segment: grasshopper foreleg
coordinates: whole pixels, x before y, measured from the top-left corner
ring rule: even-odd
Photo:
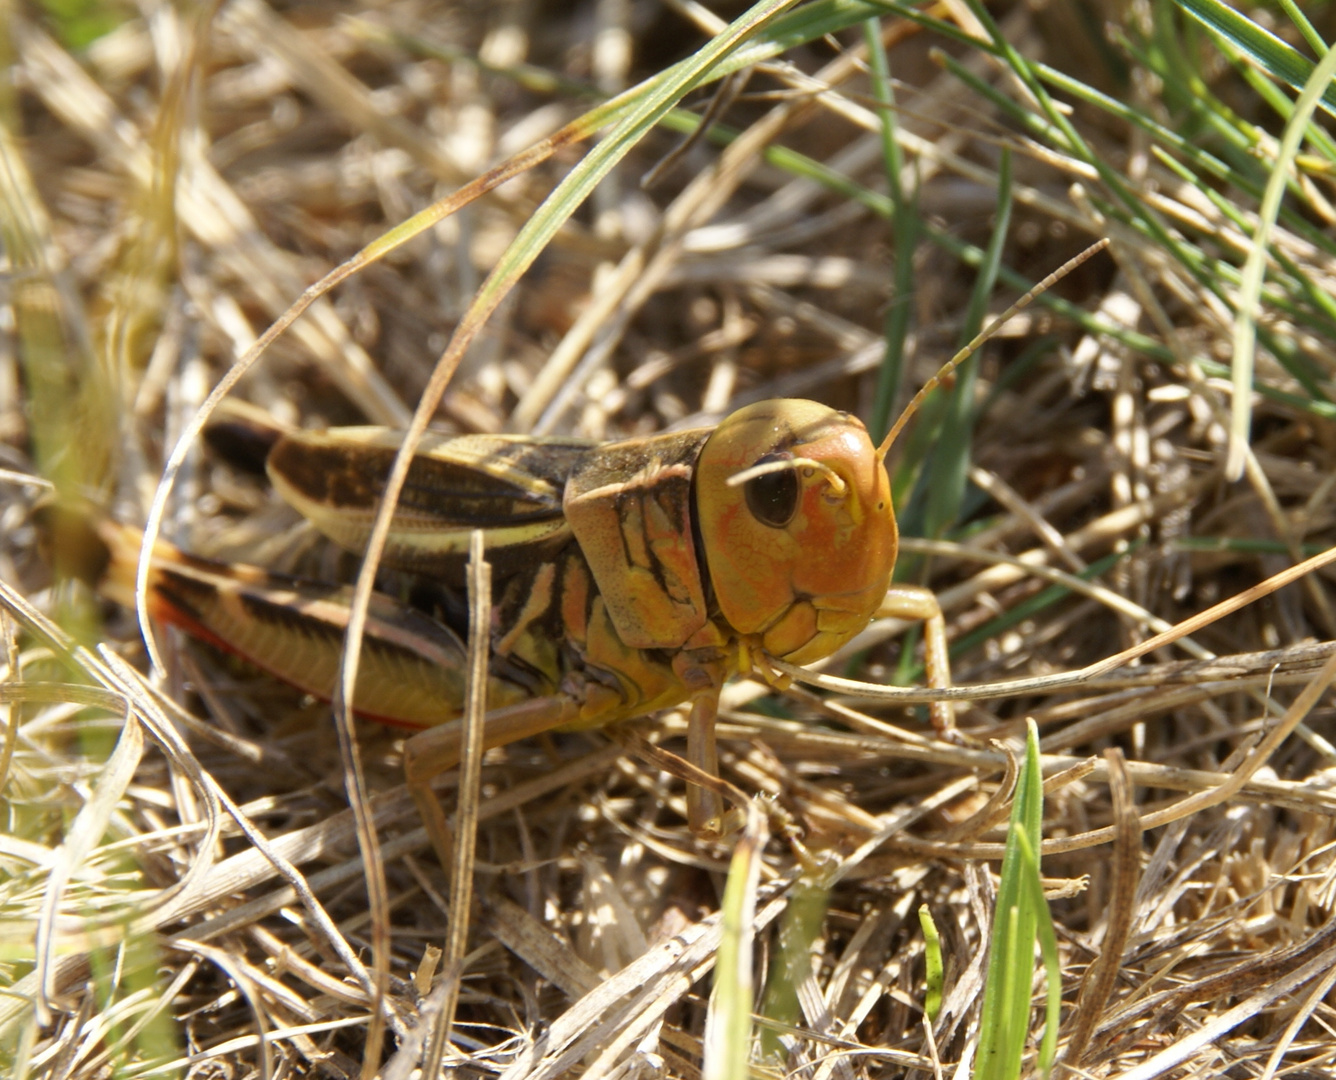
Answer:
[[[951,687],[950,665],[944,616],[936,595],[929,589],[919,586],[897,584],[889,586],[876,617],[921,620],[924,624],[925,670],[928,687],[935,689]],[[955,725],[954,704],[948,701],[936,701],[929,705],[932,724],[939,737],[954,742],[962,741]]]

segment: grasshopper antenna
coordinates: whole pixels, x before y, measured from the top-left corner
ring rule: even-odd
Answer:
[[[1070,259],[1035,285],[993,321],[945,364],[921,387],[896,420],[877,450],[878,459],[883,460],[897,436],[919,409],[929,394],[948,378],[955,369],[989,339],[1010,319],[1025,308],[1036,298],[1093,256],[1106,248],[1111,242],[1105,237]]]

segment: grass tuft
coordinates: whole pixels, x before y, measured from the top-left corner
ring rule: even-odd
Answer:
[[[765,1],[728,22],[695,3],[417,5],[408,0],[294,7],[239,0],[215,7],[53,5],[5,10],[0,165],[0,1074],[15,1077],[408,1076],[434,1054],[452,1075],[952,1076],[962,1060],[1024,1076],[1056,1057],[1086,1075],[1336,1074],[1322,1003],[1332,972],[1334,605],[1326,566],[1263,596],[1256,586],[1336,544],[1336,166],[1331,15],[1315,4],[909,4],[893,0]],[[434,798],[471,839],[447,874],[402,782],[402,733],[361,721],[332,737],[329,707],[175,633],[140,637],[134,617],[87,587],[97,547],[49,506],[57,494],[198,553],[351,584],[358,570],[305,527],[242,457],[198,436],[205,412],[235,428],[423,423],[440,432],[623,438],[708,425],[749,401],[801,395],[852,412],[879,434],[954,349],[1067,259],[1103,237],[1111,244],[1006,323],[889,450],[905,568],[941,601],[957,685],[1023,681],[1024,693],[958,704],[959,740],[941,739],[892,696],[856,699],[858,686],[921,682],[917,630],[879,620],[826,665],[845,680],[818,692],[748,680],[726,688],[717,724],[724,791],[753,805],[752,828],[716,842],[691,835],[678,764],[688,721],[671,712],[622,733],[567,732],[486,752],[462,801],[456,773],[434,780]],[[379,584],[467,620],[463,590],[382,574]],[[1035,938],[1046,963],[1044,1019],[1035,1007]],[[1236,596],[1250,602],[1216,619],[1195,617]],[[1024,765],[996,748],[1027,733]],[[1154,646],[1117,672],[1100,664]]]

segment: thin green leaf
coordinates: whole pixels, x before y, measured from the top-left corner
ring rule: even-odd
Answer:
[[[1327,45],[1299,6],[1292,0],[1279,0],[1280,6],[1291,19],[1315,54],[1321,55],[1326,51]]]
[[[935,1022],[940,1012],[944,983],[944,967],[940,937],[928,906],[923,903],[918,910],[920,925],[924,935],[925,947],[925,976],[926,988],[924,1000],[924,1010],[930,1022]]]
[[[1027,723],[1027,736],[1025,772],[1021,782],[1033,789],[1029,795],[1039,816],[1032,830],[1018,832],[1017,839],[1025,866],[1024,883],[1029,895],[1028,899],[1036,914],[1036,928],[1045,970],[1046,991],[1045,1028],[1039,1051],[1038,1064],[1041,1076],[1048,1077],[1055,1059],[1061,1012],[1062,974],[1056,935],[1050,909],[1044,894],[1038,854],[1042,840],[1042,774],[1038,728],[1031,718]]]
[[[822,931],[829,904],[830,884],[818,876],[804,875],[791,891],[779,934],[778,947],[773,950],[759,1012],[770,1022],[761,1033],[761,1051],[763,1060],[778,1061],[784,1051],[779,1032],[790,1027],[799,1020],[799,987],[811,972],[812,946]]]
[[[908,299],[912,295],[913,257],[918,238],[917,209],[913,192],[905,190],[903,160],[898,141],[894,93],[889,64],[882,40],[880,20],[871,18],[864,25],[864,34],[868,49],[873,92],[879,104],[878,115],[881,121],[882,157],[892,201],[891,230],[894,249],[894,276],[891,301],[885,317],[883,334],[887,349],[879,372],[869,424],[874,442],[881,442],[889,428],[891,414],[903,374],[904,353],[912,318],[912,308]]]
[[[1062,969],[1054,923],[1043,892],[1042,880],[1035,860],[1035,874],[1029,878],[1032,901],[1041,914],[1036,922],[1041,954],[1045,969],[1045,1027],[1039,1050],[1038,1063],[1041,1075],[1046,1077],[1050,1074],[1056,1055],[1061,1016],[1062,992]]]
[[[950,394],[927,482],[926,536],[938,539],[958,518],[966,486],[972,447],[978,360],[977,354],[960,364],[955,373],[955,385]],[[1008,233],[1012,207],[1011,154],[1005,150],[1000,161],[996,210],[992,236],[980,271],[976,279],[960,336],[961,346],[972,340],[982,328],[988,300],[995,286]]]
[[[1331,48],[1324,56],[1304,87],[1284,132],[1258,214],[1258,222],[1251,250],[1245,265],[1235,316],[1230,444],[1225,472],[1228,478],[1235,480],[1242,476],[1251,418],[1251,395],[1259,304],[1270,236],[1285,188],[1288,174],[1319,98],[1330,85],[1336,73],[1336,48]]]
[[[999,882],[974,1075],[976,1080],[1013,1080],[1018,1076],[1028,1035],[1036,934],[1041,917],[1048,918],[1041,888],[1037,905],[1031,880],[1038,882],[1039,869],[1033,853],[1039,850],[1042,827],[1042,784],[1036,727],[1030,722],[1027,734],[1027,752],[1017,782]]]
[[[1258,67],[1297,90],[1306,87],[1314,75],[1314,64],[1292,47],[1236,10],[1217,0],[1175,0],[1178,7],[1233,44]],[[1336,91],[1328,85],[1321,90],[1320,100],[1326,110],[1336,115]]]
[[[748,803],[746,824],[743,834],[734,851],[721,907],[722,931],[715,966],[715,976],[706,1023],[702,1075],[705,1080],[730,1080],[747,1076],[750,1055],[753,995],[752,962],[755,933],[755,906],[761,866],[761,854],[769,836],[765,817],[754,800]]]

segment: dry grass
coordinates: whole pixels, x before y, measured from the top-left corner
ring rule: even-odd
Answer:
[[[140,522],[166,450],[221,372],[309,283],[394,224],[587,108],[574,86],[621,89],[701,43],[680,4],[482,5],[275,8],[234,0],[203,24],[165,6],[131,18],[76,57],[28,12],[7,14],[11,88],[0,133],[9,290],[0,360],[1,573],[9,615],[0,702],[0,1059],[8,1076],[357,1076],[364,1065],[376,940],[327,709],[191,642],[171,641],[169,682],[150,690],[131,619],[50,581],[31,514],[42,489],[10,471],[96,492],[122,521]],[[1007,789],[1003,740],[1034,716],[1050,758],[1044,867],[1063,954],[1064,1042],[1082,1033],[1081,1076],[1333,1074],[1333,764],[1327,696],[1265,761],[1246,755],[1328,659],[1336,632],[1326,576],[1314,575],[1097,684],[961,707],[968,746],[934,741],[917,716],[744,684],[728,689],[720,729],[726,779],[765,798],[815,858],[806,865],[783,835],[763,848],[757,914],[759,971],[797,949],[797,982],[768,1000],[766,1076],[928,1076],[959,1061],[974,1034]],[[1004,263],[1032,281],[1105,233],[1113,250],[1059,285],[1060,296],[1159,347],[1095,336],[1043,306],[1013,321],[982,355],[967,502],[951,548],[905,542],[947,612],[960,684],[1070,670],[1106,657],[1332,543],[1333,425],[1310,391],[1264,357],[1256,415],[1253,470],[1238,484],[1223,480],[1225,383],[1196,360],[1228,361],[1228,306],[1143,236],[1103,215],[1098,176],[1072,159],[1039,150],[928,58],[939,39],[887,20],[905,150],[921,181],[918,214],[955,241],[987,246],[1000,144],[1015,144],[1016,202]],[[758,137],[727,156],[694,142],[648,192],[638,182],[680,139],[657,132],[599,190],[488,324],[455,378],[438,420],[452,430],[563,432],[606,438],[710,422],[746,400],[805,395],[866,414],[882,352],[891,242],[884,220],[760,153],[782,144],[880,191],[886,178],[857,33],[785,58],[831,85],[823,95],[778,67],[752,76],[723,122]],[[683,788],[637,738],[680,748],[683,719],[669,715],[617,732],[523,742],[485,760],[469,933],[458,984],[438,971],[451,894],[399,778],[399,737],[370,723],[360,731],[391,906],[384,1076],[408,1076],[448,992],[459,994],[447,1064],[506,1077],[697,1075],[728,851],[694,840],[683,823]],[[575,156],[571,150],[503,187],[344,284],[272,348],[237,395],[293,424],[404,423],[479,280]],[[304,538],[269,492],[200,449],[176,489],[167,534],[200,553],[281,562]],[[1172,225],[1236,264],[1247,240],[1200,192],[1179,182],[1125,126],[1078,106],[1072,122]],[[924,240],[914,263],[908,385],[922,383],[954,348],[976,270]],[[1116,81],[1117,51],[1068,23],[1079,5],[1011,9],[1002,24],[1015,47],[1109,88],[1135,86],[1154,115],[1153,85]],[[903,662],[904,627],[876,624],[836,671],[889,683]],[[1328,327],[1276,310],[1267,326],[1294,341],[1317,390],[1332,387]],[[946,949],[946,1002],[927,1039],[921,904],[932,910]],[[1284,230],[1274,243],[1329,293],[1331,254]],[[1267,120],[1253,90],[1225,68],[1216,87],[1245,119]],[[1044,567],[1078,575],[1097,564],[1099,588],[1048,596]],[[1025,95],[994,65],[971,53],[962,62],[1010,97]],[[1331,190],[1318,175],[1306,210],[1314,221]]]

